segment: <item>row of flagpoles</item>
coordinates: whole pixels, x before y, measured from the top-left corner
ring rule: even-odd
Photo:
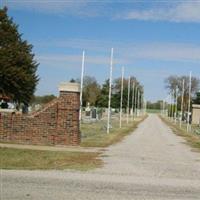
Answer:
[[[111,48],[110,67],[109,86],[109,94],[108,103],[107,128],[107,133],[111,132],[110,131],[110,126],[111,108],[111,104],[112,86],[112,82],[113,64],[113,48]],[[85,66],[85,51],[83,51],[82,56],[82,63],[81,76],[80,101],[80,112],[79,119],[81,122],[82,116],[82,103],[83,89],[83,85]],[[121,90],[120,109],[120,124],[119,126],[121,129],[122,125],[122,113],[123,95],[123,89],[124,71],[124,67],[122,67],[121,84]],[[130,107],[129,103],[130,99],[130,87],[131,89],[130,82],[130,77],[129,75],[128,82],[128,94],[127,113],[127,123],[129,123],[129,111]],[[139,95],[140,97],[139,90],[138,91],[138,100],[136,96],[132,95],[132,113],[133,111],[133,104],[135,108],[137,104],[138,106],[139,100]],[[134,92],[135,86],[133,81],[133,95],[135,91]]]
[[[177,122],[178,106],[178,88],[176,85],[176,89],[171,91],[170,96],[169,94],[165,100],[163,100],[163,107],[162,109],[164,114],[165,106],[165,101],[166,103],[169,98],[170,107],[169,110],[169,116],[172,116],[173,118],[173,112],[174,114],[174,120],[175,124]],[[191,111],[190,113],[191,107],[191,96],[192,78],[192,73],[191,71],[189,75],[188,96],[187,114],[187,132],[189,132],[190,124],[190,117]],[[184,95],[186,90],[185,86],[186,84],[184,79],[183,78],[181,85],[182,83],[181,100],[181,108],[180,113],[181,111],[180,118],[180,128],[182,125],[182,120],[184,116]]]

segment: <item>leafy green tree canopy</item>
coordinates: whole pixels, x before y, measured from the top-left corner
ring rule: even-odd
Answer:
[[[4,9],[0,9],[0,96],[7,96],[17,103],[29,103],[34,93],[39,79],[36,73],[37,68],[38,64],[34,59],[34,55],[32,51],[33,46],[29,44],[26,40],[22,39],[22,35],[18,31],[18,26],[13,21],[13,19],[8,16],[7,12],[7,8],[2,8]]]

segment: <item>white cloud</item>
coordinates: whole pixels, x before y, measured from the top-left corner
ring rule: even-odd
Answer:
[[[95,64],[105,64],[109,62],[109,58],[110,52],[111,47],[114,47],[114,57],[117,64],[129,64],[134,62],[134,60],[141,59],[151,60],[168,61],[181,61],[200,62],[200,44],[196,44],[174,43],[165,43],[167,42],[161,43],[135,43],[108,41],[109,42],[97,40],[77,39],[69,39],[65,40],[51,40],[51,44],[47,41],[39,42],[35,44],[40,45],[43,47],[52,49],[56,47],[58,48],[62,48],[67,50],[71,49],[75,49],[80,51],[80,55],[82,50],[86,50],[86,56],[87,62]],[[79,60],[81,60],[80,56],[67,56],[67,52],[66,55],[59,57],[56,54],[56,59],[65,61],[69,60],[72,62]],[[48,59],[54,59],[51,57]]]
[[[80,67],[82,58],[81,55],[73,55],[55,54],[48,54],[44,55],[40,55],[36,56],[36,59],[43,65],[58,67],[59,66],[64,67],[70,67],[70,68],[75,66]],[[88,55],[87,57],[86,55],[85,61],[86,63],[91,65],[92,67],[93,63],[95,65],[103,65],[105,66],[110,64],[110,59],[109,54],[106,58],[106,56],[94,56]],[[126,62],[125,60],[121,59],[115,59],[114,62],[114,64],[122,64]]]
[[[83,16],[92,17],[97,15],[97,9],[102,6],[99,2],[99,4],[94,6],[90,0],[3,0],[3,5],[5,5],[12,9],[17,10],[25,10],[34,11],[42,13],[53,14],[64,15]]]
[[[126,2],[119,4],[115,1],[102,1],[80,0],[3,0],[3,5],[7,5],[10,9],[26,10],[39,12],[51,14],[66,15],[86,17],[106,17],[112,19],[136,20],[153,21],[159,21],[182,22],[193,22],[200,23],[200,1],[180,1],[172,2],[174,1],[160,2],[153,2],[149,7],[145,6],[139,9],[134,9],[135,5],[139,2]]]
[[[134,57],[141,59],[145,59],[169,61],[198,61],[199,63],[200,59],[200,46],[194,45],[185,44],[171,43],[151,43],[153,44],[139,45],[134,47],[135,51],[134,52]]]
[[[120,13],[115,17],[119,19],[135,20],[154,21],[162,21],[181,22],[194,22],[199,23],[200,21],[200,1],[186,1],[182,3],[171,4],[171,6],[161,7],[154,7],[149,9],[141,10],[135,10],[129,11],[125,13]]]

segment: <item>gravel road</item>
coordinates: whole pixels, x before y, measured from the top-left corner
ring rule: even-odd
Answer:
[[[81,200],[164,200],[195,200],[200,199],[200,153],[194,152],[190,147],[186,145],[184,139],[174,135],[171,131],[157,116],[152,114],[145,121],[141,123],[136,131],[132,134],[124,139],[122,142],[107,148],[102,158],[105,163],[103,168],[87,172],[59,171],[17,171],[1,170],[1,182],[2,186],[1,193],[1,200],[9,200],[13,199],[22,200]]]

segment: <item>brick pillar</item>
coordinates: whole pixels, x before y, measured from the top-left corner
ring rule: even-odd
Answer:
[[[59,99],[58,105],[57,124],[58,132],[62,135],[63,139],[62,140],[64,145],[79,145],[80,143],[81,138],[80,133],[79,114],[80,104],[80,85],[77,83],[61,83],[59,87],[60,96]]]
[[[2,113],[0,111],[0,140],[3,140],[3,126]]]

